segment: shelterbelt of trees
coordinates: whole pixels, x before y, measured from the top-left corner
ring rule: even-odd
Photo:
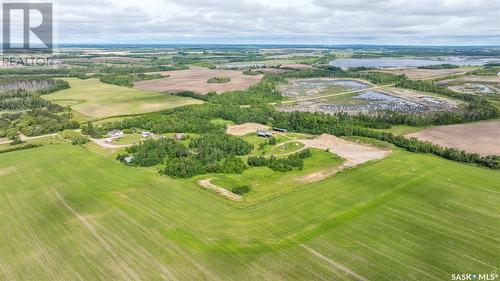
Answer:
[[[130,164],[138,166],[151,166],[165,163],[161,173],[174,177],[185,178],[200,174],[211,173],[241,173],[248,167],[241,159],[236,157],[248,154],[252,151],[253,146],[242,139],[224,134],[208,134],[204,134],[190,142],[188,146],[167,138],[156,140],[146,140],[142,144],[133,146],[127,149],[127,154],[122,154],[117,157],[122,161],[125,157],[134,156]]]
[[[139,73],[135,74],[113,74],[103,75],[99,77],[99,80],[104,83],[127,87],[132,87],[135,85],[132,83],[139,81],[158,79],[164,78],[166,76],[159,74],[150,74]]]
[[[60,90],[70,88],[69,84],[65,81],[51,78],[35,77],[4,77],[0,79],[0,111],[8,111],[0,116],[0,137],[6,137],[17,141],[19,133],[31,136],[39,135],[56,132],[62,130],[72,128],[78,128],[78,123],[71,120],[71,115],[66,108],[41,98],[40,96],[46,94]]]

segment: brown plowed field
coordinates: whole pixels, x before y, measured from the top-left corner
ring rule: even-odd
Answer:
[[[183,70],[160,72],[160,73],[170,76],[160,79],[150,80],[137,82],[134,84],[136,88],[144,90],[162,92],[171,92],[191,91],[197,93],[205,94],[213,91],[219,93],[237,90],[244,90],[260,82],[263,76],[261,75],[243,75],[242,71],[230,70],[215,70],[199,67],[193,67],[187,70]],[[229,77],[231,81],[224,83],[207,83],[207,80],[215,77]]]
[[[406,135],[409,137],[415,137],[421,140],[428,141],[447,147],[452,147],[472,153],[477,153],[481,155],[500,155],[500,121],[486,121],[474,123],[454,125],[440,126],[423,130],[414,134]]]

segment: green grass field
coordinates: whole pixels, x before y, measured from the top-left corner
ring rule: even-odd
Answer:
[[[230,202],[198,187],[194,182],[173,180],[159,175],[152,169],[132,168],[75,146],[59,144],[0,155],[0,280],[292,280],[348,280],[364,278],[371,280],[450,280],[452,273],[481,273],[498,272],[500,256],[499,218],[500,206],[500,172],[453,162],[432,156],[396,151],[386,159],[344,171],[323,181],[303,186],[279,197],[248,206]]]
[[[175,96],[170,94],[144,91],[132,88],[122,87],[109,84],[103,83],[96,79],[90,79],[84,80],[73,78],[68,78],[71,88],[51,94],[43,96],[46,99],[61,103],[63,105],[70,105],[73,110],[82,114],[84,116],[77,116],[79,120],[86,119],[91,119],[102,118],[112,116],[143,113],[157,111],[184,105],[200,103],[202,102],[193,98]]]
[[[267,167],[252,167],[244,171],[241,175],[233,174],[225,174],[205,175],[198,178],[208,178],[213,179],[212,183],[229,190],[240,185],[249,185],[253,190],[249,193],[244,195],[244,204],[254,204],[264,200],[276,197],[302,187],[305,183],[297,180],[301,177],[321,170],[330,169],[338,166],[343,162],[342,158],[336,156],[331,153],[316,149],[311,149],[312,157],[305,159],[303,170],[297,170],[286,172],[275,172],[271,169]]]

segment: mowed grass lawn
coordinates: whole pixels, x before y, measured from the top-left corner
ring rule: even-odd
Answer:
[[[137,114],[162,110],[179,106],[200,103],[202,102],[193,98],[175,96],[171,94],[145,91],[103,83],[96,79],[89,79],[83,80],[75,78],[66,78],[72,88],[47,95],[42,96],[45,98],[65,105],[70,105],[72,109],[88,117],[87,119],[92,119],[131,114]]]
[[[500,256],[500,172],[466,165],[426,155],[413,154],[396,150],[388,158],[344,171],[324,181],[304,186],[282,196],[247,207],[232,203],[199,188],[196,184],[160,176],[152,169],[131,168],[73,145],[48,145],[43,147],[0,155],[0,280],[305,280],[350,280],[362,278],[373,280],[450,280],[452,273],[482,273],[498,271]]]

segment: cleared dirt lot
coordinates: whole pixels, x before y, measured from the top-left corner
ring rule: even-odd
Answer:
[[[375,70],[378,72],[390,73],[395,75],[399,75],[404,74],[409,78],[418,80],[419,79],[425,79],[450,75],[462,73],[467,72],[467,69],[463,68],[449,69],[428,69],[408,68],[403,69],[391,69]]]
[[[327,149],[331,152],[345,159],[348,166],[353,166],[361,164],[365,162],[383,158],[389,154],[391,150],[386,150],[381,148],[357,143],[346,140],[327,134],[323,134],[316,138],[312,139],[307,139],[295,140],[303,143],[307,147],[322,149],[326,150]]]
[[[289,63],[290,64],[285,64],[281,65],[281,68],[286,69],[303,70],[309,69],[313,69],[314,68],[310,65],[303,64],[299,64]]]
[[[500,121],[487,121],[483,122],[465,124],[442,126],[427,129],[413,134],[407,135],[407,137],[415,137],[421,140],[428,141],[447,147],[452,147],[473,153],[477,153],[481,155],[500,155]]]
[[[269,126],[264,125],[256,123],[244,123],[246,124],[228,126],[227,130],[227,134],[237,136],[242,136],[246,135],[250,133],[256,133],[257,130],[266,130],[270,128]]]
[[[389,155],[391,152],[390,150],[348,141],[328,134],[324,134],[314,139],[308,139],[294,140],[303,143],[307,147],[328,150],[332,153],[337,155],[347,160],[340,166],[334,167],[309,174],[296,179],[299,181],[308,182],[314,182],[319,181],[331,176],[344,169],[356,166],[369,161],[381,159]]]
[[[191,91],[197,93],[205,94],[213,91],[219,93],[237,90],[243,90],[259,83],[263,76],[259,75],[252,76],[250,75],[243,75],[242,71],[230,70],[215,70],[199,67],[193,67],[188,70],[184,70],[161,72],[162,74],[169,75],[168,77],[160,79],[136,82],[135,85],[136,88],[150,91],[167,92]],[[214,77],[229,77],[231,81],[224,83],[207,83],[207,80]]]

